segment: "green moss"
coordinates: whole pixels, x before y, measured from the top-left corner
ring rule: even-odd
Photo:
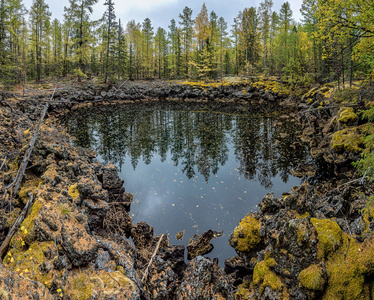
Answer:
[[[10,250],[7,254],[4,259],[4,265],[8,268],[31,280],[39,281],[39,282],[43,283],[46,287],[50,288],[52,283],[53,277],[53,273],[41,273],[39,269],[40,265],[47,260],[44,254],[44,252],[55,247],[53,242],[35,242],[25,251],[23,251],[18,248],[14,248]]]
[[[38,216],[41,209],[43,205],[42,204],[39,200],[37,200],[32,207],[31,210],[30,214],[28,216],[22,223],[19,230],[17,232],[13,237],[10,242],[10,247],[13,248],[17,248],[17,251],[21,249],[25,246],[25,243],[31,245],[34,241],[34,233],[33,229],[35,220]]]
[[[321,259],[325,258],[329,254],[333,252],[341,246],[342,240],[342,231],[338,224],[328,219],[320,220],[315,218],[311,218],[311,222],[315,227],[317,231],[318,235],[318,257]]]
[[[345,108],[341,108],[338,114],[339,122],[344,123],[353,123],[357,121],[358,119],[357,113],[356,115],[352,107],[347,108],[343,107]]]
[[[29,180],[24,183],[21,188],[18,194],[19,198],[21,199],[24,204],[26,204],[29,199],[29,193],[31,193],[33,194],[37,188],[41,186],[42,180],[39,178],[34,178],[36,179]]]
[[[336,152],[340,153],[346,151],[350,152],[355,153],[362,151],[365,141],[364,137],[360,134],[357,127],[353,128],[346,128],[342,130],[335,132],[332,137],[332,147]]]
[[[68,280],[66,287],[66,294],[73,300],[86,300],[92,297],[93,292],[94,290],[94,286],[92,282],[90,280],[89,276],[83,272],[78,272],[78,273],[74,275],[69,277]]]
[[[299,275],[300,287],[302,287],[315,291],[323,291],[325,283],[325,280],[323,276],[323,271],[321,267],[317,265],[311,265],[306,269],[302,270]]]
[[[329,260],[325,263],[326,267],[328,279],[328,284],[323,299],[367,299],[366,282],[369,277],[374,271],[374,259],[373,255],[374,251],[374,242],[368,240],[364,243],[358,243],[356,240],[344,233],[343,234],[343,243],[341,247],[329,257]]]
[[[79,199],[80,195],[77,185],[73,185],[69,187],[68,194],[69,195],[73,198],[74,202],[77,202]]]
[[[365,224],[365,229],[363,233],[365,235],[369,233],[370,233],[370,224],[374,217],[374,196],[370,196],[365,205],[365,206],[360,212],[362,216],[363,220]]]
[[[66,294],[73,300],[85,300],[97,294],[97,292],[101,292],[109,294],[116,294],[119,289],[126,289],[129,291],[134,291],[134,283],[126,276],[119,271],[111,272],[103,271],[95,272],[88,269],[87,270],[78,272],[72,276],[69,277],[66,287]]]
[[[21,212],[21,210],[20,208],[16,208],[11,211],[11,212],[6,214],[6,222],[5,227],[8,228],[12,227],[14,223],[17,219],[19,216]]]
[[[236,292],[234,296],[235,300],[242,300],[249,299],[249,297],[251,293],[250,283],[248,281],[244,281],[243,283],[239,285]]]
[[[260,228],[261,224],[259,220],[256,219],[253,215],[249,214],[241,220],[239,224],[235,229],[233,233],[232,241],[235,246],[235,249],[240,252],[249,252],[254,250],[261,240],[260,235]]]
[[[256,264],[256,265],[253,272],[253,280],[252,284],[255,285],[259,285],[259,291],[262,295],[266,287],[270,287],[272,290],[280,292],[282,290],[283,284],[281,280],[270,268],[274,267],[276,264],[275,260],[273,258],[265,256],[264,260]]]

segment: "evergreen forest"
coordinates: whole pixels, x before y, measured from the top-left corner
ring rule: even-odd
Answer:
[[[284,2],[279,11],[273,11],[273,0],[263,0],[258,7],[249,7],[239,11],[235,20],[225,20],[203,4],[200,12],[194,12],[187,5],[176,18],[171,19],[168,28],[154,28],[149,17],[141,22],[116,19],[114,1],[108,0],[104,3],[102,19],[92,20],[93,5],[99,0],[70,0],[64,11],[64,20],[52,19],[49,7],[45,0],[34,0],[31,7],[25,7],[21,0],[0,0],[0,80],[4,87],[32,80],[37,81],[74,76],[80,81],[84,78],[98,77],[105,81],[151,79],[219,79],[226,75],[265,76],[275,76],[294,84],[302,84],[335,82],[352,85],[353,80],[371,80],[374,73],[374,8],[371,0],[303,0],[301,9],[302,19],[298,22],[294,21],[289,2]]]

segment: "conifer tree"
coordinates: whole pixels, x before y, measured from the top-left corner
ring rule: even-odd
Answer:
[[[78,77],[78,81],[81,81],[81,77],[86,77],[85,73],[90,54],[89,49],[91,37],[91,30],[93,23],[90,19],[90,15],[91,15],[93,11],[92,6],[97,3],[98,0],[69,0],[70,7],[64,7],[65,13],[65,17],[68,21],[71,26],[71,33],[72,46],[74,50],[75,54],[75,60],[77,64],[75,71]]]
[[[113,58],[114,54],[114,50],[112,46],[115,36],[116,18],[114,10],[114,2],[111,0],[105,0],[107,1],[103,4],[108,7],[107,8],[106,12],[104,14],[104,21],[106,26],[105,31],[106,29],[106,53],[105,57],[104,78],[104,82],[106,83],[108,78],[109,77],[107,76],[112,77],[114,66],[114,62]]]
[[[184,75],[188,77],[189,75],[189,64],[190,66],[189,60],[190,58],[193,39],[193,32],[194,21],[192,18],[192,9],[186,6],[183,10],[183,13],[178,15],[181,20],[179,23],[181,27],[181,36],[183,48],[183,52],[182,56],[184,57],[183,63],[182,63],[184,67]]]
[[[146,18],[143,23],[142,27],[143,47],[144,52],[142,53],[143,55],[143,63],[142,61],[143,69],[143,77],[147,79],[151,78],[151,72],[153,64],[152,60],[153,54],[153,47],[152,43],[153,37],[153,28],[151,24],[151,20],[148,18]]]
[[[36,81],[39,82],[41,78],[42,72],[42,54],[43,56],[42,49],[46,44],[45,40],[46,38],[48,25],[51,14],[49,10],[49,6],[42,0],[34,0],[30,12],[30,25],[32,32],[32,42],[35,55],[36,77]]]

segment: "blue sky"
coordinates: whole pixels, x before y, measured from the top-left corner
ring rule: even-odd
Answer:
[[[158,27],[162,27],[167,30],[171,19],[178,21],[178,15],[182,12],[184,7],[187,6],[193,10],[193,18],[199,13],[205,1],[209,14],[213,9],[219,17],[223,16],[229,26],[233,25],[233,19],[239,14],[237,13],[247,7],[258,7],[261,0],[250,0],[246,1],[240,0],[208,0],[204,1],[194,0],[140,0],[136,1],[132,0],[114,0],[116,17],[121,19],[122,24],[126,24],[129,20],[134,20],[137,22],[143,22],[146,17],[150,18],[155,32]],[[63,19],[64,6],[69,6],[69,0],[44,0],[49,6],[53,18]],[[300,9],[302,0],[289,0],[295,21],[299,21],[300,17]],[[105,8],[103,4],[106,0],[101,0],[94,6],[93,19],[98,19],[103,15]],[[280,0],[273,0],[274,3],[273,10],[279,12],[281,5],[286,1]],[[33,1],[31,0],[23,0],[26,8],[30,7]]]

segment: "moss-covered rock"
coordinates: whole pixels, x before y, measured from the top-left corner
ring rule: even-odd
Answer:
[[[93,282],[97,282],[95,281],[91,282],[89,276],[83,272],[78,272],[78,273],[74,275],[69,277],[67,282],[66,289],[66,294],[73,300],[85,300],[91,298],[93,295],[94,290],[94,286]],[[99,286],[96,287],[100,287],[100,284]]]
[[[341,153],[345,151],[355,153],[362,151],[364,146],[365,140],[363,136],[359,131],[360,130],[356,127],[352,128],[346,128],[342,130],[335,132],[332,136],[332,147],[337,153]]]
[[[261,242],[260,233],[261,222],[255,218],[253,214],[249,214],[242,219],[239,224],[235,229],[230,239],[230,244],[234,247],[236,251],[241,252],[250,252],[256,249],[257,245]]]
[[[68,196],[69,194],[73,199],[75,203],[79,201],[80,195],[77,185],[71,185],[69,188],[68,192]]]
[[[373,255],[374,251],[374,245],[373,241],[368,241],[364,243],[360,243],[343,232],[343,243],[341,247],[331,255],[326,263],[326,267],[328,279],[328,283],[324,294],[323,299],[370,299],[368,290],[369,290],[369,277],[374,271],[374,259]]]
[[[325,258],[326,256],[334,251],[340,247],[342,242],[342,231],[338,224],[329,219],[320,220],[315,218],[311,218],[311,222],[315,227],[317,231],[318,235],[318,257],[321,259]]]
[[[325,279],[323,275],[323,269],[318,265],[312,264],[314,265],[311,265],[307,268],[300,272],[299,277],[300,286],[313,291],[323,291],[325,284]]]
[[[271,257],[269,252],[267,252],[264,260],[256,264],[253,273],[253,278],[252,287],[258,286],[259,292],[261,294],[263,293],[266,287],[270,288],[274,291],[278,292],[279,298],[280,299],[288,298],[284,296],[288,294],[288,293],[285,285],[281,279],[273,270],[271,269],[277,265],[276,261]]]
[[[235,298],[235,300],[242,300],[249,299],[249,297],[251,293],[251,289],[250,284],[248,281],[244,281],[243,283],[239,285],[236,292],[234,296]]]
[[[18,231],[13,237],[10,242],[10,247],[13,248],[22,249],[25,245],[25,243],[29,245],[33,243],[35,239],[34,234],[34,224],[35,220],[39,215],[41,209],[43,205],[42,204],[39,200],[36,200],[36,201],[33,206],[32,205],[31,211],[27,218],[23,221],[20,227],[21,230],[18,230]]]
[[[359,119],[357,115],[352,107],[345,107],[341,108],[338,114],[338,118],[339,122],[349,125],[351,125],[355,124],[358,120]]]
[[[51,249],[54,249],[55,247],[53,242],[35,242],[25,251],[19,248],[14,248],[10,250],[7,254],[4,259],[4,265],[8,268],[31,280],[34,280],[40,282],[47,287],[50,288],[52,283],[53,278],[53,274],[47,272],[45,273],[41,272],[40,267],[47,259],[43,253]]]

